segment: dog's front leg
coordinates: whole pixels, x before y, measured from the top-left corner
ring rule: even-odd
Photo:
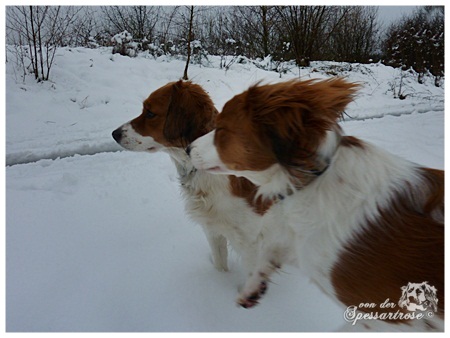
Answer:
[[[237,304],[245,308],[250,308],[258,304],[261,297],[266,293],[268,285],[270,281],[270,276],[277,270],[281,268],[281,263],[274,260],[269,260],[263,259],[254,271],[250,275],[245,284],[238,297]]]
[[[244,308],[250,308],[258,304],[261,297],[266,293],[271,276],[275,272],[281,268],[283,264],[295,262],[295,235],[289,227],[285,224],[276,224],[272,219],[264,219],[264,224],[258,238],[257,255],[256,263],[237,299],[237,303]]]
[[[207,231],[206,235],[211,248],[213,261],[215,268],[219,271],[228,271],[228,251],[227,244],[228,246],[227,240],[224,236],[212,234]]]

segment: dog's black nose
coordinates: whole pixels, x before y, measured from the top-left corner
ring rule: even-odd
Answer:
[[[190,156],[191,148],[190,144],[185,150],[188,156]]]
[[[122,137],[122,129],[120,128],[117,129],[112,132],[112,137],[113,137],[115,141],[119,143]]]

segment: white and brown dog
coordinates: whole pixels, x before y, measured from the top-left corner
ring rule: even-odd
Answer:
[[[256,260],[256,248],[260,225],[259,220],[264,206],[250,204],[246,201],[252,201],[257,188],[252,183],[243,178],[212,175],[206,171],[194,168],[189,157],[185,151],[186,146],[199,137],[214,129],[217,112],[211,99],[201,86],[190,82],[180,81],[169,83],[153,92],[143,103],[142,114],[121,126],[112,133],[113,138],[124,148],[133,151],[152,152],[163,151],[169,154],[177,169],[187,212],[195,221],[202,225],[212,250],[213,262],[218,270],[228,270],[228,242],[238,252],[246,269],[250,271]]]
[[[292,81],[268,85],[255,85],[226,103],[216,122],[216,129],[193,142],[189,148],[191,159],[197,168],[211,173],[245,177],[259,187],[254,200],[263,205],[273,204],[267,214],[277,216],[262,217],[264,238],[259,244],[258,261],[238,300],[245,307],[254,306],[265,291],[271,274],[283,264],[295,260],[319,287],[347,307],[365,303],[376,304],[369,310],[381,313],[393,310],[380,307],[386,299],[395,300],[400,298],[401,287],[411,282],[429,281],[437,290],[440,299],[434,320],[412,321],[391,320],[400,329],[440,329],[444,311],[444,172],[419,166],[402,159],[354,137],[344,135],[337,121],[348,104],[352,101],[359,86],[339,78],[320,81]]]

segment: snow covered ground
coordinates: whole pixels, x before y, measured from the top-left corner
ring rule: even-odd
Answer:
[[[230,273],[217,272],[211,263],[208,245],[200,228],[185,216],[174,167],[166,154],[146,154],[121,151],[111,137],[112,130],[140,113],[141,104],[151,91],[182,76],[183,61],[112,55],[109,49],[64,48],[58,51],[50,82],[36,83],[30,77],[22,81],[9,56],[6,69],[6,226],[6,331],[334,331],[343,325],[343,309],[326,297],[293,267],[286,267],[276,278],[259,306],[250,310],[238,308],[233,301],[245,277],[235,254],[231,256]],[[300,71],[303,78],[325,78],[331,72],[365,84],[356,102],[350,105],[342,125],[346,132],[372,142],[412,161],[440,169],[444,169],[444,89],[434,87],[432,79],[420,86],[411,76],[404,79],[405,100],[394,99],[392,89],[400,80],[399,71],[379,64],[353,66],[321,62]],[[297,69],[279,78],[279,74],[262,70],[249,63],[235,64],[226,72],[217,68],[218,59],[211,57],[212,67],[189,66],[190,78],[208,90],[219,111],[228,99],[260,80],[267,82],[281,81],[298,76]]]

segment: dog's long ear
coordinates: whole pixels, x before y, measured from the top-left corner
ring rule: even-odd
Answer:
[[[213,129],[217,112],[211,99],[207,93],[198,85],[188,82],[180,81],[173,84],[172,91],[164,128],[164,135],[166,139],[182,147],[186,147],[197,138],[207,133]]]
[[[302,87],[304,100],[317,111],[317,118],[321,117],[336,122],[337,119],[341,118],[344,111],[348,104],[353,101],[354,98],[361,85],[357,83],[349,82],[344,79],[339,77],[335,77],[327,80],[312,82],[310,86]]]
[[[273,151],[279,163],[288,168],[299,168],[303,170],[313,172],[322,170],[326,164],[316,157],[318,148],[327,131],[332,129],[348,104],[352,101],[358,85],[339,78],[322,81],[311,80],[307,81],[293,81],[270,86],[255,86],[249,89],[247,101],[248,109],[253,110],[254,123],[262,125],[264,134],[267,135]]]

